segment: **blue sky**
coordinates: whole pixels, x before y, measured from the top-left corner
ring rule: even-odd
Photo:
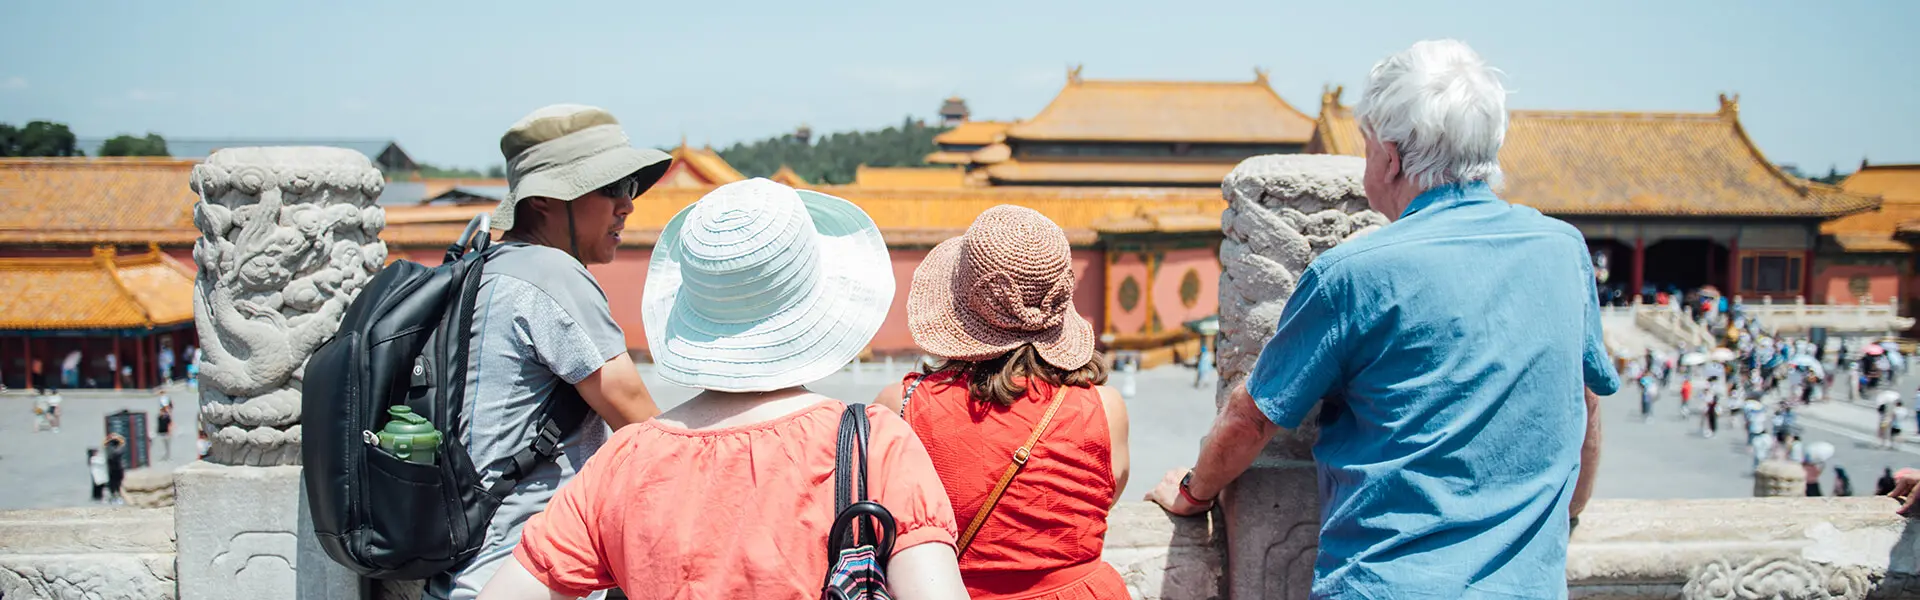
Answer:
[[[1313,115],[1322,84],[1345,84],[1350,103],[1373,62],[1422,38],[1452,37],[1466,41],[1507,74],[1512,108],[1712,111],[1719,91],[1739,92],[1744,124],[1770,159],[1824,172],[1830,164],[1850,171],[1861,162],[1920,162],[1920,40],[1920,2],[1665,1],[1661,2],[1245,2],[1108,0],[1101,2],[528,2],[9,2],[0,7],[0,122],[50,119],[69,123],[82,137],[153,131],[172,137],[372,137],[396,139],[419,160],[461,167],[498,163],[497,136],[518,117],[543,104],[575,101],[606,106],[622,119],[637,143],[667,147],[682,138],[718,146],[778,134],[806,122],[818,132],[880,127],[910,115],[931,118],[941,99],[956,92],[967,98],[978,118],[1021,118],[1036,114],[1062,85],[1068,65],[1084,63],[1087,78],[1250,80],[1255,66],[1271,69],[1274,86],[1291,104]]]

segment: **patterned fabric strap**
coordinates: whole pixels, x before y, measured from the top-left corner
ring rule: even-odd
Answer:
[[[1013,454],[1011,462],[981,508],[960,538],[957,556],[963,556],[970,546],[971,542],[1016,475],[1024,466],[1030,458],[1034,447],[1062,404],[1069,388],[1063,384],[1057,392],[1043,418],[1037,425],[1025,444],[1016,450]]]
[[[913,395],[918,386],[928,377],[925,375],[920,375],[905,389],[903,396],[900,414],[903,419],[908,415],[907,410]]]

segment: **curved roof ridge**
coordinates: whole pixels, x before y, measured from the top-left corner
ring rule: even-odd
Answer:
[[[197,159],[173,157],[0,157],[0,166],[71,167],[97,167],[103,165],[110,165],[118,167],[174,167],[195,165],[202,161]]]
[[[1718,121],[1724,117],[1719,113],[1711,112],[1669,111],[1578,110],[1544,109],[1509,109],[1509,117],[1522,116],[1541,119],[1573,119],[1588,118],[1605,119],[1638,118],[1650,120],[1683,120]]]
[[[92,259],[98,267],[104,270],[109,279],[118,289],[139,314],[141,319],[147,327],[151,327],[156,324],[151,311],[140,299],[139,295],[125,282],[119,271],[123,262],[112,246],[96,246]]]

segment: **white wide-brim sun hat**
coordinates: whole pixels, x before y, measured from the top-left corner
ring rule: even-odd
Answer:
[[[720,186],[672,218],[658,238],[644,285],[642,320],[657,373],[669,383],[724,392],[771,391],[821,380],[850,363],[869,343],[887,317],[895,292],[893,270],[883,238],[873,220],[856,205],[835,197],[758,178]]]

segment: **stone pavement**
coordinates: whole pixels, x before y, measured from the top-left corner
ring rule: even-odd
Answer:
[[[158,414],[159,394],[143,391],[62,390],[62,430],[34,432],[33,408],[36,397],[30,392],[15,389],[0,395],[0,480],[8,483],[0,489],[0,510],[86,506],[90,504],[91,478],[85,449],[100,447],[105,435],[105,416],[121,410],[146,411],[150,431]],[[154,437],[151,458],[157,468],[173,469],[197,459],[195,430],[198,402],[197,392],[180,383],[165,389],[174,404],[174,432],[171,459],[165,461],[160,439]]]

